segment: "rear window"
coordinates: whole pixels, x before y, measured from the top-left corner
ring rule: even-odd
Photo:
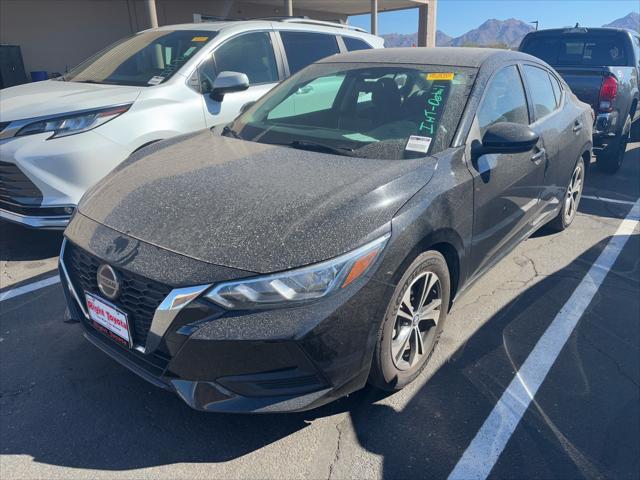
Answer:
[[[368,49],[372,49],[371,45],[360,39],[349,37],[342,37],[346,47],[348,51],[352,51]]]
[[[556,35],[532,35],[525,39],[520,49],[522,51],[542,59],[551,65],[584,66],[623,66],[627,64],[627,59],[624,36],[616,33],[568,33]]]
[[[280,33],[285,50],[291,74],[295,73],[310,64],[318,60],[340,52],[339,47],[335,36],[321,33],[293,32],[281,31]]]

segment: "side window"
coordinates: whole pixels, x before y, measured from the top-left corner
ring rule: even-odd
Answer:
[[[528,87],[531,93],[532,100],[534,105],[537,119],[541,118],[549,114],[557,108],[556,99],[550,77],[546,71],[540,68],[529,65],[524,65],[524,72]]]
[[[245,73],[249,79],[250,84],[270,83],[279,81],[276,61],[270,36],[268,32],[254,32],[241,35],[226,42],[217,48],[214,53],[217,72],[230,71]]]
[[[339,53],[339,49],[336,37],[332,35],[317,33],[299,32],[281,31],[280,33],[288,61],[290,73],[293,74],[310,64],[318,60],[334,54]]]
[[[363,40],[351,37],[347,37],[343,36],[342,38],[348,51],[354,51],[358,50],[373,49],[370,45]]]
[[[477,117],[478,122],[481,132],[483,136],[487,128],[496,123],[503,122],[511,122],[525,125],[529,125],[528,111],[526,99],[521,79],[516,66],[508,66],[499,71],[492,79],[485,92],[485,95],[478,110]]]
[[[288,96],[285,100],[270,111],[266,119],[275,119],[312,113],[331,109],[345,78],[345,74],[339,74],[318,78],[303,86],[298,89],[295,94]]]
[[[549,75],[554,93],[556,101],[556,106],[559,107],[561,103],[561,99],[562,91],[561,87],[558,81],[553,75]]]

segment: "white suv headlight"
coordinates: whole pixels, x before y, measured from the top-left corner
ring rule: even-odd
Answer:
[[[73,114],[56,116],[48,119],[39,120],[22,127],[16,134],[16,136],[22,136],[50,132],[55,132],[50,138],[56,138],[83,132],[93,129],[115,118],[125,112],[130,108],[130,104],[87,111],[79,112]]]
[[[313,265],[276,274],[219,284],[204,296],[227,309],[240,310],[278,307],[322,298],[350,284],[365,273],[374,262],[386,244],[390,235],[386,235],[353,251],[330,260]]]

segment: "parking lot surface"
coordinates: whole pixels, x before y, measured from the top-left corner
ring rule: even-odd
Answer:
[[[579,214],[571,228],[559,235],[541,231],[518,247],[456,302],[434,357],[418,381],[396,394],[386,395],[368,388],[323,408],[299,414],[249,416],[206,414],[191,410],[175,396],[150,386],[82,339],[79,324],[63,324],[64,303],[59,283],[27,291],[34,282],[53,277],[61,234],[27,231],[5,224],[0,225],[1,312],[0,327],[0,475],[4,478],[417,478],[446,478],[459,464],[471,442],[493,442],[478,433],[501,402],[515,376],[552,323],[571,314],[577,301],[585,307],[546,375],[523,407],[523,417],[506,436],[508,442],[488,466],[494,478],[638,478],[640,465],[640,232],[631,212],[640,194],[640,143],[630,143],[622,171],[610,177],[593,170],[588,176]],[[581,286],[603,273],[603,281],[588,296]],[[613,252],[613,265],[602,273],[599,261]],[[619,230],[626,217],[627,234]],[[611,242],[624,233],[624,242]]]

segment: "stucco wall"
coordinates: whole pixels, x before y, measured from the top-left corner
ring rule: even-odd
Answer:
[[[17,45],[21,47],[27,75],[34,70],[63,73],[98,51],[121,38],[149,27],[149,22],[145,2],[141,0],[0,0],[0,43]],[[155,0],[159,25],[193,22],[193,13],[233,17],[254,17],[283,15],[283,8],[271,7],[252,2],[225,0]],[[294,15],[308,15],[313,18],[324,19],[333,19],[337,16],[331,13],[307,11],[296,9]]]
[[[90,1],[62,0],[0,0],[0,44],[18,44],[21,48],[27,74],[33,70],[42,70],[64,72],[66,67],[72,67],[97,51],[120,38],[131,33],[127,0]]]

